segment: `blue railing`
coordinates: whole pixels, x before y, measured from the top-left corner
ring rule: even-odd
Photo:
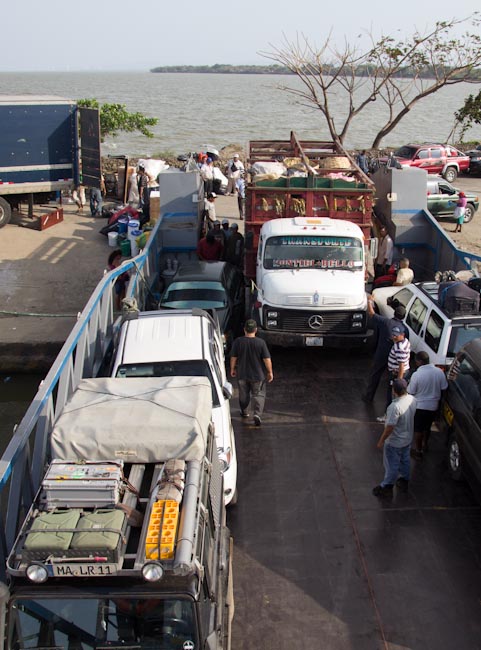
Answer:
[[[136,299],[139,309],[144,309],[149,301],[155,301],[159,275],[159,265],[161,250],[160,219],[152,231],[145,248],[140,254],[104,276],[95,289],[46,377],[42,382],[29,408],[14,433],[0,461],[0,539],[1,571],[0,580],[5,580],[5,562],[15,540],[19,527],[38,490],[48,462],[48,438],[56,420],[81,379],[96,376],[101,372],[107,355],[112,350],[121,322],[119,314],[114,311],[115,299],[115,280],[127,270],[131,273],[125,297]]]

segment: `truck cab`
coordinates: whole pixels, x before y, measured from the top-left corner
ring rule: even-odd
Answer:
[[[256,293],[253,314],[261,326],[259,335],[278,345],[335,346],[363,343],[368,337],[365,286],[365,255],[363,231],[355,224],[341,220],[326,218],[294,217],[268,221],[261,227],[256,264]]]
[[[211,386],[205,378],[179,377],[146,379],[82,379],[51,433],[52,460],[7,561],[8,585],[2,585],[0,596],[6,633],[5,648],[97,648],[228,649],[233,611],[231,575],[231,538],[225,522],[225,507],[222,497],[222,477],[211,419]]]

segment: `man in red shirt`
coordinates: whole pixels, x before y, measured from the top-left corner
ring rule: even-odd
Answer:
[[[199,240],[197,247],[197,253],[200,260],[207,261],[218,261],[222,258],[223,248],[222,244],[215,236],[211,229],[206,236]]]

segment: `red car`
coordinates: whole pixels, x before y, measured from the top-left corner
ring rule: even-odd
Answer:
[[[428,174],[441,174],[449,183],[454,182],[460,172],[467,172],[470,165],[470,158],[466,155],[453,147],[449,145],[445,145],[429,143],[422,144],[409,144],[400,148],[393,153],[393,159],[398,162],[401,166],[413,166],[425,169]]]

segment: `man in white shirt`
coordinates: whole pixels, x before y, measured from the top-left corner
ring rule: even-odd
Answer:
[[[392,265],[393,251],[393,242],[385,226],[381,226],[379,233],[379,241],[378,254],[376,258],[375,269],[375,277],[381,276],[386,274],[388,268]]]
[[[228,183],[226,193],[227,195],[236,193],[236,182],[239,178],[244,170],[244,166],[239,157],[239,153],[234,153],[233,158],[228,162],[226,171],[227,173]]]
[[[207,194],[207,198],[204,198],[204,216],[206,220],[206,224],[208,229],[210,229],[216,220],[216,215],[215,200],[217,196],[215,193],[211,192],[212,193]]]
[[[399,264],[399,269],[397,272],[396,279],[393,286],[403,286],[411,283],[414,279],[414,273],[410,267],[409,269],[409,259],[404,257],[400,259]]]
[[[200,169],[200,173],[202,178],[204,182],[204,193],[206,194],[213,193],[213,181],[214,177],[213,166],[213,162],[212,158],[208,157],[205,162]]]
[[[448,383],[444,372],[433,364],[430,361],[428,353],[424,351],[417,352],[415,359],[417,367],[411,378],[408,390],[409,394],[415,396],[417,401],[417,406],[414,423],[414,432],[415,430],[414,443],[415,447],[412,451],[412,456],[417,459],[422,459],[424,450],[426,450],[431,429],[432,424],[438,409],[443,390],[446,390]]]

